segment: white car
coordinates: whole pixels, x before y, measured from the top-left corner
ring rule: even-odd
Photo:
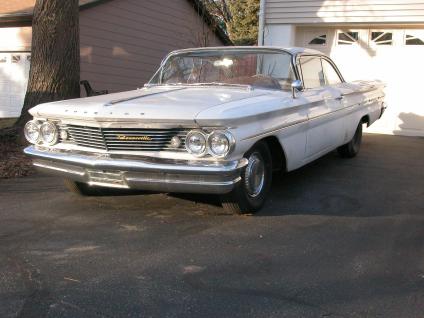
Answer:
[[[385,109],[383,85],[380,81],[345,82],[340,72],[330,58],[317,51],[299,48],[255,47],[217,47],[181,50],[170,53],[163,61],[151,81],[142,88],[133,91],[41,104],[29,110],[34,118],[25,127],[25,136],[33,145],[25,149],[25,153],[33,157],[33,163],[38,169],[64,177],[66,185],[73,192],[88,195],[104,187],[149,190],[163,192],[207,193],[220,195],[225,208],[234,213],[253,213],[262,207],[269,191],[274,170],[293,171],[337,148],[342,157],[354,157],[360,149],[363,124],[370,125],[380,117]]]

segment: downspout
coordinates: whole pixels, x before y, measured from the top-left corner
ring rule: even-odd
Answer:
[[[264,40],[265,22],[265,10],[266,0],[260,0],[259,20],[258,39],[258,46],[263,46],[264,44]]]

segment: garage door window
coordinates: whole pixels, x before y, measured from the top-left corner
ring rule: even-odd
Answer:
[[[12,55],[12,63],[19,63],[21,59],[21,56],[19,55]]]
[[[324,34],[319,36],[318,36],[311,40],[308,44],[311,45],[326,45],[326,42],[327,38],[326,34]]]
[[[338,44],[341,45],[352,45],[358,42],[359,36],[359,32],[339,32],[338,35]]]
[[[405,45],[424,45],[424,41],[418,37],[408,34],[406,34],[405,41]]]
[[[371,34],[371,40],[373,44],[378,45],[392,45],[393,43],[393,33],[391,32],[376,31],[372,31]]]

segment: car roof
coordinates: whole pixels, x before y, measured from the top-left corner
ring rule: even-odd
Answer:
[[[262,49],[277,50],[281,50],[289,53],[293,55],[298,55],[302,54],[309,55],[309,54],[314,55],[321,55],[325,56],[325,54],[317,50],[310,49],[301,47],[292,47],[270,46],[220,46],[216,47],[212,47],[190,48],[173,51],[172,54],[197,51],[221,50],[255,50]]]

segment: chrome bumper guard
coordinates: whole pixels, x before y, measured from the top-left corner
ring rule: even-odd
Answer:
[[[145,190],[163,192],[177,192],[222,194],[230,192],[236,183],[240,181],[240,170],[247,165],[247,158],[236,161],[216,162],[175,160],[136,156],[116,157],[112,154],[101,154],[47,149],[30,146],[23,151],[33,159],[33,165],[40,171],[96,186]]]

